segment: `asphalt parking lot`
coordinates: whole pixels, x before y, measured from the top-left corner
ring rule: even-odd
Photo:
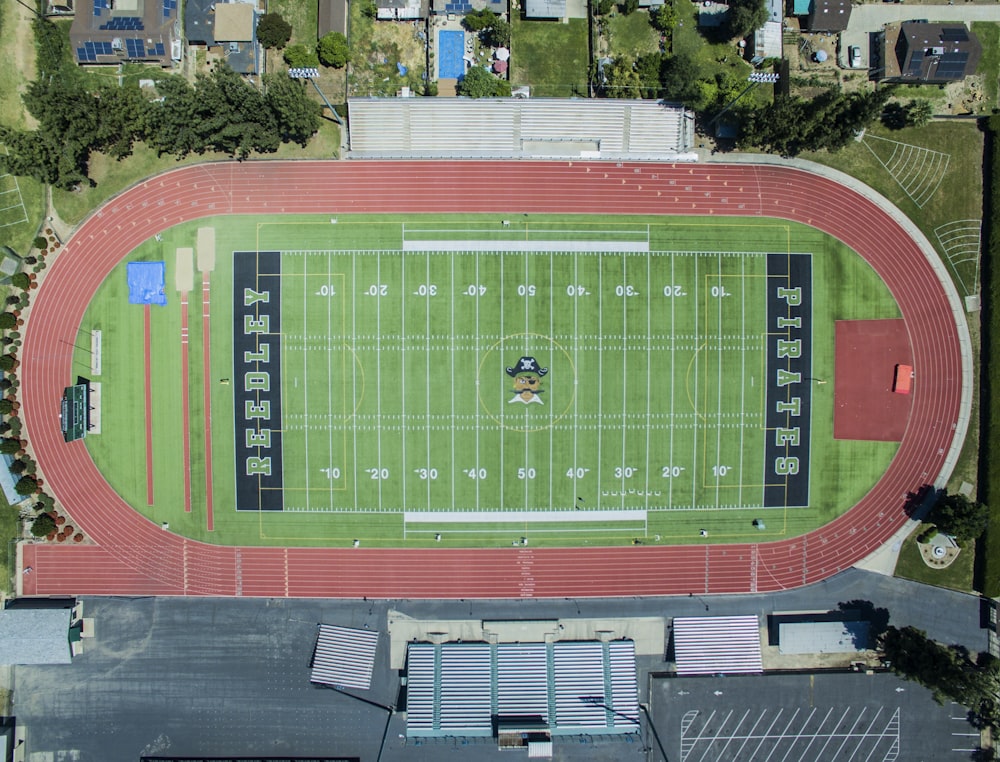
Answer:
[[[957,705],[937,705],[926,690],[886,673],[823,673],[667,679],[654,679],[651,700],[653,722],[671,762],[746,762],[762,760],[829,762],[846,760],[928,762],[968,760],[980,736],[967,721],[965,710]]]

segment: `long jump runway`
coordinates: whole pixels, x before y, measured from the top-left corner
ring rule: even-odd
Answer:
[[[21,355],[22,415],[46,484],[96,545],[23,545],[23,564],[34,572],[22,578],[24,594],[189,595],[418,598],[574,597],[775,591],[817,582],[850,566],[883,544],[904,523],[906,495],[939,479],[955,439],[963,437],[970,399],[961,394],[970,369],[963,368],[960,306],[950,282],[944,282],[903,227],[874,201],[828,178],[792,167],[757,165],[692,165],[517,162],[341,162],[220,163],[182,168],[140,183],[107,203],[80,226],[51,267],[34,301]],[[216,214],[387,213],[395,212],[602,213],[765,216],[807,223],[842,240],[865,258],[888,285],[898,303],[909,334],[920,384],[899,452],[880,481],[852,510],[820,529],[795,539],[761,544],[563,549],[390,550],[386,549],[219,547],[175,536],[139,515],[114,492],[94,466],[83,442],[64,443],[57,414],[62,390],[71,377],[72,345],[87,306],[109,270],[138,245],[166,227]]]

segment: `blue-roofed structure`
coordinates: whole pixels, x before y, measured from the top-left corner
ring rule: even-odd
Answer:
[[[175,38],[175,28],[180,0],[94,0],[78,5],[70,31],[71,48],[74,52],[77,63],[82,65],[95,64],[113,65],[126,61],[138,61],[170,67]]]

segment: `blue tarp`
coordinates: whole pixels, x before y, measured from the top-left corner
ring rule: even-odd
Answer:
[[[129,262],[127,266],[127,276],[130,304],[153,304],[162,306],[167,304],[165,292],[165,264],[162,260],[158,262]]]

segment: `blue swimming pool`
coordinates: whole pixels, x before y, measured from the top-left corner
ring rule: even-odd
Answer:
[[[461,78],[465,73],[464,48],[464,32],[441,30],[438,34],[438,56],[439,78]]]

